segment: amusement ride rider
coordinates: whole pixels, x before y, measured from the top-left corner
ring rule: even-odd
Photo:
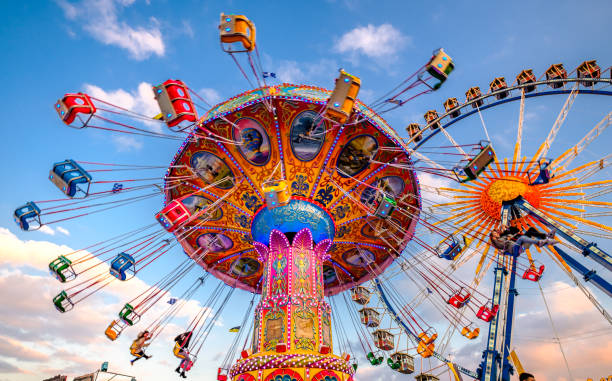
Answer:
[[[534,244],[539,247],[542,247],[548,245],[552,245],[557,242],[554,238],[555,230],[552,230],[546,234],[542,233],[531,227],[522,234],[519,229],[513,226],[507,228],[505,225],[501,225],[498,229],[493,229],[490,235],[490,239],[493,246],[497,249],[509,253],[517,255],[524,249],[528,249],[530,245]]]
[[[147,355],[144,352],[144,348],[150,344],[147,341],[151,339],[152,335],[146,330],[139,333],[137,337],[133,342],[130,347],[130,352],[135,358],[129,361],[132,365],[141,358],[149,359],[153,356]]]
[[[191,338],[193,335],[193,331],[189,331],[183,333],[179,335],[174,339],[175,343],[175,349],[177,346],[181,349],[177,352],[175,351],[176,356],[182,358],[182,359],[179,365],[175,370],[181,377],[186,378],[185,372],[191,368],[192,363],[189,352],[188,348],[190,343]]]

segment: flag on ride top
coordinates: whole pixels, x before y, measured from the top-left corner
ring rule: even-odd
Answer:
[[[177,300],[177,298],[170,298],[167,303],[171,305],[175,304]]]
[[[229,329],[229,332],[239,332],[240,326],[235,326],[237,327],[233,327]]]
[[[269,78],[267,77],[276,78],[276,73],[272,72],[263,72],[263,78]]]

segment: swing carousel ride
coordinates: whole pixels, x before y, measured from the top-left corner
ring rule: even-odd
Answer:
[[[511,351],[512,325],[519,283],[540,281],[546,267],[541,261],[547,254],[611,324],[611,317],[590,290],[591,285],[612,297],[612,286],[592,268],[612,270],[612,259],[607,253],[612,229],[604,221],[610,215],[612,180],[603,175],[612,160],[609,153],[583,162],[581,155],[612,123],[610,111],[574,145],[556,153],[554,140],[578,94],[611,96],[610,68],[602,70],[595,61],[586,61],[569,74],[562,64],[552,65],[540,79],[530,70],[523,70],[510,85],[501,77],[493,79],[487,94],[475,86],[467,90],[465,103],[449,97],[442,112],[426,111],[423,124],[410,123],[403,138],[380,116],[419,96],[438,90],[455,67],[451,57],[441,48],[416,72],[368,107],[357,98],[361,79],[341,70],[332,90],[304,85],[268,84],[276,75],[262,70],[253,23],[242,15],[221,15],[219,28],[221,44],[253,88],[213,107],[180,80],[167,80],[152,89],[162,113],[152,118],[82,93],[67,93],[54,104],[60,118],[67,126],[181,141],[169,167],[100,163],[68,159],[53,164],[48,178],[69,199],[30,201],[15,210],[14,218],[23,231],[163,196],[163,204],[152,223],[56,258],[49,265],[50,272],[66,287],[52,300],[56,310],[65,313],[111,282],[126,282],[162,256],[176,255],[178,263],[158,281],[127,302],[104,332],[111,341],[142,320],[154,341],[199,288],[210,292],[204,308],[192,320],[185,331],[192,331],[188,369],[195,363],[213,326],[237,287],[254,295],[235,338],[218,370],[218,380],[253,381],[352,380],[362,356],[373,366],[385,364],[403,375],[418,372],[417,381],[436,381],[445,372],[459,380],[462,374],[479,380],[508,380],[514,368],[522,369]],[[567,98],[546,139],[532,156],[524,157],[521,149],[525,104],[530,98],[565,94]],[[513,101],[520,103],[515,148],[507,157],[493,148],[481,111]],[[556,245],[501,251],[490,246],[489,233],[501,226],[557,232]],[[452,340],[472,340],[489,327],[479,369],[468,369],[451,361],[447,347]],[[483,140],[459,142],[451,134],[477,115],[483,125]],[[158,317],[146,312],[168,295],[181,280],[194,279]],[[118,180],[103,178],[114,173],[139,173],[167,168],[162,183],[149,176]],[[437,177],[455,186],[437,187],[418,183],[417,172]],[[434,326],[421,310],[428,304],[447,327]],[[493,294],[486,294],[481,282],[492,267]],[[153,132],[141,123],[165,123],[169,132]],[[409,296],[399,285],[409,282],[419,291]],[[346,316],[331,315],[339,303],[350,313]],[[174,355],[181,357],[181,343],[175,344]],[[456,274],[466,268],[472,279]],[[355,335],[364,353],[355,350]],[[210,275],[221,281],[212,287]],[[332,342],[332,325],[338,340]]]

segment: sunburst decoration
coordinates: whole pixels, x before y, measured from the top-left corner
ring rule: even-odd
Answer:
[[[593,236],[609,236],[612,228],[586,217],[608,216],[609,212],[587,213],[589,207],[610,209],[612,203],[590,200],[599,194],[608,193],[612,184],[612,180],[585,182],[586,179],[609,164],[610,155],[572,169],[567,169],[569,155],[575,157],[580,147],[578,143],[550,163],[551,172],[555,174],[547,184],[531,185],[539,173],[538,162],[541,149],[530,160],[526,157],[509,163],[507,158],[501,163],[497,161],[490,165],[477,179],[458,188],[442,188],[454,201],[432,205],[435,209],[448,211],[448,217],[439,220],[434,224],[452,226],[456,229],[452,234],[462,234],[474,237],[477,249],[484,245],[479,263],[476,269],[476,274],[483,274],[495,260],[503,264],[508,262],[500,257],[502,253],[497,252],[490,256],[491,247],[488,243],[488,236],[492,230],[501,225],[501,210],[503,201],[509,201],[521,196],[547,216],[566,228]],[[511,221],[511,225],[523,230],[533,227],[543,231],[549,229],[531,215],[524,215]],[[526,251],[529,262],[533,265],[532,253]],[[579,230],[580,225],[588,227],[594,231]],[[556,256],[560,263],[567,267],[562,257]],[[491,261],[482,270],[487,256]]]

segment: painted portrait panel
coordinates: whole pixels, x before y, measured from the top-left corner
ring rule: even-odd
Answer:
[[[241,118],[234,125],[234,139],[243,143],[238,146],[240,152],[247,161],[254,165],[259,166],[265,165],[270,160],[270,140],[265,130],[261,124],[255,120],[250,118]]]
[[[373,159],[376,154],[378,147],[377,141],[371,135],[359,135],[348,142],[342,149],[338,157],[336,165],[338,172],[341,176],[353,176],[359,173],[369,166],[370,160]]]
[[[370,251],[366,249],[362,248],[355,248],[347,250],[343,253],[342,257],[345,262],[353,266],[358,267],[365,267],[375,261],[375,255]]]
[[[248,257],[240,258],[236,260],[232,263],[231,268],[232,273],[240,277],[248,277],[254,274],[258,271],[260,267],[260,263],[256,259]]]
[[[304,111],[296,116],[292,122],[290,132],[290,140],[292,149],[295,156],[302,161],[309,161],[315,158],[318,154],[322,146],[325,139],[326,130],[326,126],[319,114],[313,111]]]
[[[233,246],[233,242],[230,238],[223,234],[217,233],[206,233],[201,235],[197,238],[197,242],[198,246],[205,249],[207,248],[211,252],[220,252],[230,250]]]
[[[212,184],[218,182],[217,187],[223,189],[230,189],[233,185],[234,175],[228,165],[219,157],[212,153],[204,151],[200,151],[195,153],[194,153],[190,161],[190,165],[199,177],[207,184]]]
[[[186,207],[192,215],[200,212],[206,208],[214,202],[202,196],[196,195],[192,195],[181,201]],[[218,207],[213,210],[208,211],[208,213],[211,217],[207,220],[204,212],[198,219],[204,221],[204,220],[213,221],[219,220],[223,216],[222,208]]]
[[[377,188],[383,191],[387,194],[397,197],[401,195],[404,189],[405,185],[404,181],[401,177],[397,176],[386,176],[377,180],[373,185],[373,187],[366,187],[362,192],[360,200],[364,205],[371,206],[375,203],[377,195]],[[376,189],[372,188],[375,187]]]

